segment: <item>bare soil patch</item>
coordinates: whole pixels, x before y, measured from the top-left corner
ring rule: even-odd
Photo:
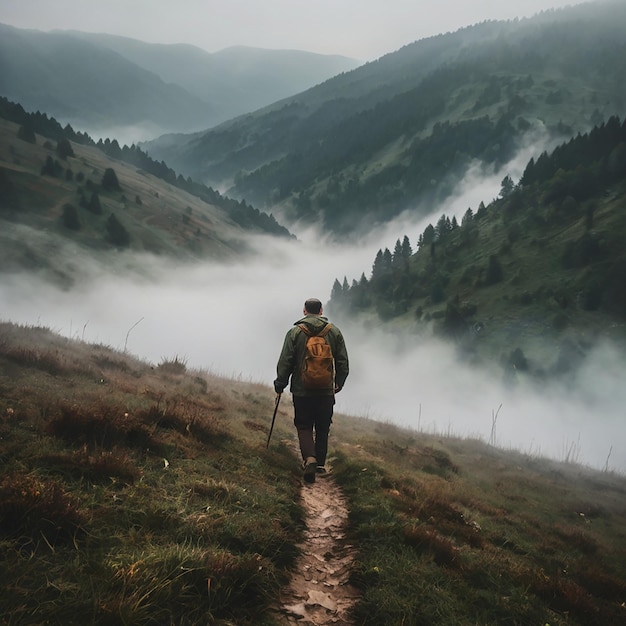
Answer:
[[[333,479],[331,474],[318,475],[314,484],[303,484],[301,495],[305,510],[306,530],[303,542],[298,546],[301,552],[289,583],[281,592],[279,612],[281,624],[298,624],[302,626],[352,625],[351,610],[358,597],[358,591],[348,583],[350,571],[356,554],[355,548],[346,541],[345,532],[348,516],[348,510],[343,492]]]

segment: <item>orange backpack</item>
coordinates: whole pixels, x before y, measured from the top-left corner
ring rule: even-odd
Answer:
[[[325,338],[331,327],[330,322],[317,334],[313,334],[305,324],[299,324],[298,326],[307,336],[305,349],[301,371],[301,379],[304,387],[308,389],[332,389],[334,386],[334,359],[332,353],[331,347]]]

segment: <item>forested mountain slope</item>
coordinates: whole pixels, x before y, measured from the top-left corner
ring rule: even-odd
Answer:
[[[499,197],[485,206],[483,202],[474,213],[470,207],[460,221],[443,213],[435,225],[429,224],[416,242],[398,239],[394,250],[378,250],[370,275],[335,283],[329,308],[335,315],[372,315],[413,335],[434,333],[457,342],[467,358],[483,357],[500,359],[508,375],[523,371],[539,376],[564,373],[577,366],[586,352],[603,340],[615,340],[626,348],[626,252],[623,245],[626,235],[626,124],[614,116],[605,124],[529,161],[519,184],[505,177]]]
[[[497,170],[510,160],[524,141],[554,137],[568,138],[622,112],[626,104],[626,6],[620,2],[594,2],[547,13],[522,21],[481,23],[449,34],[422,40],[271,107],[187,138],[168,138],[146,145],[149,153],[197,179],[229,189],[230,195],[246,198],[258,206],[279,206],[290,219],[321,222],[327,230],[344,233],[387,220],[407,209],[426,215],[448,196],[469,164],[477,160]]]

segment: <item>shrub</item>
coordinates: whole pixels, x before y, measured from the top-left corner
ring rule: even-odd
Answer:
[[[79,509],[78,503],[66,493],[61,485],[55,481],[42,479],[30,474],[17,472],[4,477],[0,483],[0,500],[2,504],[0,512],[0,529],[8,535],[29,543],[38,541],[42,535],[50,545],[71,539],[85,521],[85,517]]]
[[[117,176],[115,172],[112,168],[107,168],[103,176],[102,181],[102,188],[106,191],[121,191],[121,188]]]
[[[582,305],[584,310],[590,311],[594,311],[599,309],[602,302],[603,288],[601,284],[596,280],[590,280],[588,284],[587,284],[583,293],[583,301]]]
[[[61,220],[64,226],[69,229],[77,231],[81,229],[81,224],[79,219],[77,210],[75,206],[71,204],[65,204],[63,208],[63,212]]]
[[[57,143],[56,152],[60,159],[65,159],[68,157],[74,157],[75,155],[71,144],[68,139],[64,138]]]
[[[128,453],[122,451],[90,450],[84,445],[82,448],[71,453],[47,456],[41,459],[51,471],[61,473],[65,476],[86,480],[94,484],[110,484],[111,480],[115,479],[127,484],[132,484],[140,477],[141,473]]]
[[[89,211],[97,215],[101,215],[103,212],[100,201],[98,193],[95,191],[93,191],[89,203],[85,206]]]
[[[22,125],[19,129],[17,135],[18,138],[29,143],[34,144],[36,143],[36,137],[34,132],[31,127],[26,125]]]
[[[175,374],[182,374],[186,372],[186,359],[179,359],[177,354],[173,359],[169,359],[163,358],[161,362],[158,366],[158,369],[165,372]]]
[[[416,548],[423,552],[427,552],[431,554],[434,560],[437,565],[448,567],[457,567],[459,564],[459,551],[452,541],[440,535],[434,530],[428,529],[422,526],[404,528],[404,539],[407,544]]]
[[[63,169],[59,162],[52,159],[51,155],[48,155],[44,164],[41,169],[41,174],[50,176],[55,177],[59,177],[63,171]]]
[[[106,227],[107,233],[107,240],[114,245],[121,248],[128,247],[130,244],[130,236],[128,232],[121,222],[116,217],[112,212],[107,221]]]
[[[596,260],[601,255],[601,247],[599,242],[595,236],[590,232],[585,232],[578,240],[568,242],[565,247],[562,257],[562,266],[566,269],[578,268],[586,266]]]
[[[502,267],[496,255],[490,255],[489,259],[488,266],[485,278],[485,285],[491,285],[495,284],[499,282],[503,279],[503,272]]]
[[[110,450],[117,446],[125,446],[142,450],[150,448],[154,450],[157,446],[148,428],[142,421],[140,415],[129,413],[123,408],[111,405],[97,404],[86,406],[75,404],[60,403],[54,412],[55,414],[47,425],[47,432],[52,435],[63,439],[77,446],[87,445],[93,449],[101,448]]]

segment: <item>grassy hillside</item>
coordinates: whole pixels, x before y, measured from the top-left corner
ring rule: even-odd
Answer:
[[[1,577],[0,612],[5,623],[120,624],[276,624],[276,616],[269,609],[289,575],[304,528],[299,498],[300,478],[288,402],[281,404],[270,449],[264,448],[274,402],[270,386],[221,379],[205,371],[190,371],[176,355],[152,365],[101,345],[90,345],[61,337],[44,328],[0,323],[0,566]],[[493,448],[482,442],[429,435],[354,417],[337,415],[330,445],[335,478],[348,496],[350,512],[349,539],[360,552],[350,579],[362,593],[354,615],[356,624],[619,624],[626,595],[626,482],[625,477]]]
[[[509,161],[524,141],[568,138],[615,114],[622,116],[625,104],[626,10],[622,2],[596,2],[547,13],[528,20],[479,24],[453,33],[422,40],[303,93],[199,135],[148,144],[148,152],[186,173],[222,186],[231,185],[229,195],[244,197],[258,206],[280,207],[289,218],[321,223],[327,230],[345,235],[390,219],[407,209],[424,216],[445,201],[470,164],[476,160],[497,169]]]
[[[269,217],[246,205],[229,200],[191,181],[177,180],[174,174],[169,182],[150,174],[142,168],[107,155],[115,145],[121,159],[123,153],[116,142],[103,144],[101,149],[92,143],[86,145],[69,141],[61,134],[56,140],[32,132],[33,115],[25,114],[26,124],[20,125],[0,118],[0,214],[1,228],[0,267],[5,271],[27,270],[44,272],[53,280],[69,283],[80,270],[77,254],[111,267],[124,260],[115,252],[123,250],[161,255],[184,261],[201,258],[229,259],[247,253],[246,234],[264,232],[265,225],[282,229]],[[106,185],[105,174],[113,172],[113,184]],[[192,189],[198,193],[188,193],[180,186]]]

